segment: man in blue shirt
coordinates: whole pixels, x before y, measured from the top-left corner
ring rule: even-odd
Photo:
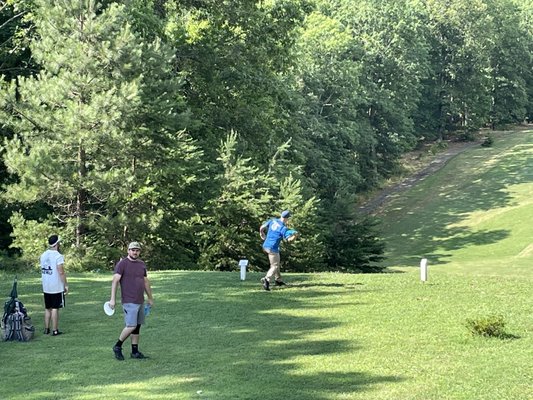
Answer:
[[[288,229],[286,225],[291,215],[290,211],[286,210],[281,213],[280,218],[274,218],[269,220],[262,224],[259,230],[261,238],[264,240],[263,249],[268,256],[270,264],[270,268],[265,277],[261,279],[264,290],[270,290],[270,281],[273,276],[275,279],[275,284],[279,286],[286,285],[281,279],[280,270],[280,251],[279,247],[281,240],[293,241],[297,235],[296,231]]]

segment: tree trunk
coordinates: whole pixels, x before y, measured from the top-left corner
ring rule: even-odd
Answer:
[[[86,196],[86,192],[83,188],[82,182],[83,183],[87,173],[86,168],[86,154],[83,146],[80,142],[78,153],[78,174],[80,182],[77,192],[76,201],[76,209],[75,213],[76,217],[76,233],[75,231],[76,239],[76,247],[80,248],[84,231],[84,217]]]

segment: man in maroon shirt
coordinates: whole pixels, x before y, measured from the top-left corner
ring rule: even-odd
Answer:
[[[151,308],[153,301],[151,286],[147,276],[147,269],[145,263],[139,258],[141,247],[138,242],[131,242],[128,247],[128,256],[120,260],[116,265],[113,276],[111,292],[111,298],[109,302],[110,307],[114,309],[116,302],[116,293],[119,282],[121,289],[121,301],[124,312],[125,327],[122,331],[117,342],[113,348],[116,360],[125,360],[122,351],[122,344],[127,338],[131,336],[131,346],[132,348],[131,357],[138,359],[146,358],[138,349],[139,338],[141,325],[144,323],[144,293],[146,292],[148,298],[147,301]]]

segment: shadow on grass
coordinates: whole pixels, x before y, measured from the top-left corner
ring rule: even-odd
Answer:
[[[384,218],[393,222],[398,229],[387,237],[387,259],[384,266],[401,265],[410,265],[417,267],[422,257],[427,257],[432,265],[448,263],[452,251],[466,247],[486,245],[499,242],[509,237],[510,229],[491,229],[476,230],[460,224],[473,213],[490,211],[515,205],[509,190],[510,186],[533,182],[533,170],[531,166],[531,155],[533,147],[533,130],[520,133],[516,133],[524,143],[517,144],[511,140],[508,148],[473,149],[450,163],[461,163],[463,169],[449,165],[435,175],[421,182],[410,191],[390,204]],[[485,156],[490,151],[490,157]]]
[[[3,378],[11,382],[22,375],[31,376],[32,382],[23,392],[14,387],[4,392],[10,399],[139,399],[190,399],[201,397],[220,400],[258,399],[324,400],[359,392],[372,391],[377,384],[402,382],[403,377],[361,371],[353,360],[361,349],[356,338],[331,338],[323,333],[337,329],[340,324],[329,317],[332,308],[338,306],[339,299],[335,295],[362,286],[356,283],[349,285],[307,282],[305,274],[296,275],[293,289],[267,293],[262,290],[257,280],[239,282],[236,273],[160,272],[151,275],[155,304],[141,331],[140,349],[151,358],[144,360],[129,360],[129,340],[124,344],[125,362],[115,361],[111,349],[123,326],[122,314],[118,311],[113,318],[105,316],[101,305],[109,298],[111,273],[69,277],[71,292],[68,307],[60,312],[60,325],[66,334],[55,338],[38,334],[34,341],[21,348],[12,346],[3,355],[10,359],[10,368],[3,370]],[[39,278],[32,278],[30,283],[24,280],[25,303],[31,305],[30,312],[38,331],[42,331],[42,310]],[[359,307],[356,303],[347,306]]]
[[[362,283],[347,284],[333,283],[300,283],[297,282],[293,283],[288,283],[284,286],[277,286],[273,285],[272,290],[284,290],[293,288],[297,289],[298,288],[307,288],[318,287],[316,288],[325,287],[331,287],[349,289],[354,289],[358,286],[362,286]]]
[[[508,333],[504,333],[499,336],[499,339],[506,340],[514,340],[521,339],[521,337],[520,336]]]
[[[257,281],[233,283],[234,274],[221,274],[217,288],[211,287],[211,293],[189,292],[179,300],[180,313],[188,322],[181,323],[181,338],[193,352],[195,358],[201,360],[198,366],[193,360],[192,369],[201,380],[191,385],[191,391],[198,387],[215,399],[295,399],[324,400],[343,393],[364,391],[381,382],[398,382],[400,377],[368,374],[342,368],[340,372],[326,371],[320,366],[324,360],[343,356],[348,353],[358,353],[356,340],[315,339],[317,334],[335,328],[338,324],[325,317],[314,316],[313,309],[321,316],[327,306],[312,300],[324,297],[324,292],[312,289],[331,289],[333,294],[356,286],[324,283],[300,282],[291,283],[286,289],[306,288],[304,291],[282,289],[268,293],[263,291]],[[224,295],[224,287],[241,286],[240,290],[232,290],[230,296]],[[199,278],[197,273],[185,274],[185,282]],[[302,369],[301,363],[312,360],[315,367]],[[189,350],[184,350],[181,359],[191,359]],[[304,275],[290,278],[302,280]],[[305,308],[305,313],[293,314]]]
[[[497,335],[472,335],[473,337],[485,339],[490,339],[509,340],[516,340],[521,339],[521,336],[516,335],[509,333],[504,332]]]

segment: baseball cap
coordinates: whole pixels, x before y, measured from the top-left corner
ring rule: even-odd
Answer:
[[[282,212],[281,215],[282,218],[290,218],[291,216],[291,214],[289,210],[286,210]]]
[[[135,249],[141,249],[141,246],[139,242],[131,242],[128,246],[128,250]]]
[[[59,243],[60,241],[60,237],[57,235],[53,235],[49,237],[48,242],[50,247],[52,247]]]

